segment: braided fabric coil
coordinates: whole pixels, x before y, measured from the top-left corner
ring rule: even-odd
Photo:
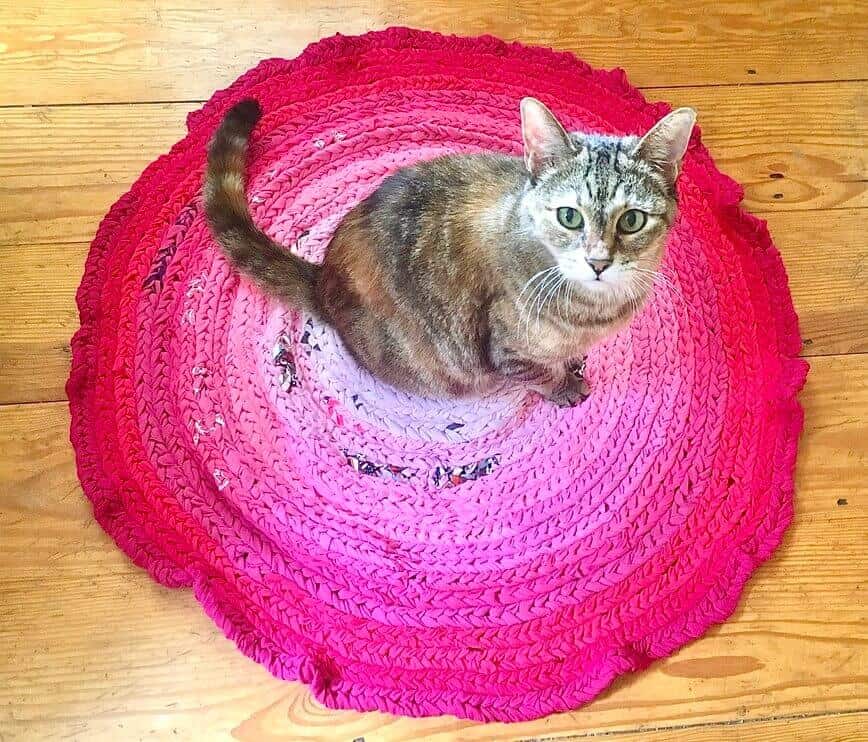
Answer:
[[[267,59],[188,117],[188,136],[150,166],[106,216],[92,245],[77,298],[81,317],[68,388],[79,477],[100,524],[135,562],[168,587],[190,586],[211,618],[247,654],[281,678],[302,680],[327,706],[422,716],[445,713],[478,720],[524,720],[580,706],[620,675],[671,653],[732,613],[747,577],[774,551],[791,517],[794,463],[803,414],[795,398],[807,372],[784,268],[763,223],[740,210],[740,187],[716,169],[696,131],[679,178],[680,215],[668,243],[663,271],[667,278],[629,327],[590,353],[585,367],[593,395],[579,408],[559,409],[522,389],[506,388],[480,400],[440,401],[417,398],[389,388],[355,365],[332,330],[268,299],[230,268],[207,230],[200,195],[207,143],[227,108],[244,97],[258,98],[265,112],[250,143],[248,196],[255,221],[272,236],[309,259],[320,259],[339,219],[397,167],[444,153],[492,150],[521,154],[517,101],[528,94],[546,101],[568,128],[624,134],[644,132],[670,108],[645,101],[620,71],[595,71],[571,55],[484,38],[457,38],[400,28],[355,37],[334,37],[310,46],[296,60]]]

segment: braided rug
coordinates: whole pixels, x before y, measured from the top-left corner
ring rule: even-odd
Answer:
[[[748,575],[773,552],[791,517],[794,459],[803,416],[795,397],[807,373],[784,269],[763,223],[739,210],[742,189],[718,171],[695,133],[680,179],[681,214],[668,245],[663,281],[630,327],[590,354],[585,373],[594,391],[586,404],[565,411],[512,387],[478,400],[444,402],[415,398],[381,384],[353,363],[332,331],[268,299],[229,268],[208,232],[200,199],[206,144],[226,109],[244,96],[261,100],[265,113],[252,138],[248,194],[255,220],[279,241],[317,260],[341,217],[398,166],[444,153],[488,149],[520,154],[518,103],[523,95],[539,96],[572,129],[641,134],[670,108],[645,101],[619,71],[596,71],[568,54],[498,41],[392,29],[359,37],[334,37],[312,45],[297,60],[266,60],[188,117],[189,135],[151,165],[106,216],[93,243],[78,298],[82,326],[73,341],[73,367],[68,386],[79,475],[99,522],[130,557],[168,587],[191,586],[205,610],[242,651],[282,678],[303,680],[327,706],[420,715],[447,713],[474,719],[522,720],[580,706],[620,675],[669,654],[731,614]]]

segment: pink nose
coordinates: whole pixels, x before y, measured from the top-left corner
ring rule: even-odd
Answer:
[[[586,258],[586,262],[591,266],[597,276],[599,276],[608,268],[612,265],[612,259],[596,259]]]

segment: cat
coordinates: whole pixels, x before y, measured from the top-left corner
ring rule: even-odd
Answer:
[[[491,153],[446,155],[396,171],[342,219],[330,242],[322,265],[305,261],[268,237],[252,220],[245,195],[245,160],[249,138],[262,113],[257,101],[242,100],[227,113],[209,145],[204,191],[205,212],[214,236],[231,263],[273,297],[333,325],[354,358],[372,374],[401,389],[429,397],[460,397],[483,394],[509,380],[523,384],[559,406],[572,406],[586,399],[590,390],[582,375],[570,371],[589,348],[625,325],[649,294],[677,208],[676,181],[697,115],[691,108],[680,108],[663,117],[642,137],[568,133],[543,103],[527,97],[520,104],[524,158]]]

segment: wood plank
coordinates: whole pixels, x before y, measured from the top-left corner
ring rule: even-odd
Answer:
[[[864,233],[865,209],[804,213],[766,214],[769,229],[780,251],[787,269],[790,287],[799,317],[800,330],[804,341],[803,356],[868,352],[868,292],[865,287],[868,276],[868,241]]]
[[[0,403],[63,400],[70,358],[69,341],[79,322],[73,299],[83,268],[88,245],[78,243],[65,245],[0,246],[0,295],[5,297],[0,306]],[[804,355],[811,356],[868,351],[868,293],[864,292],[865,272],[868,267],[868,240],[864,240],[864,209],[818,211],[807,218],[800,211],[768,214],[769,228],[776,239],[789,271],[792,291],[805,341]]]
[[[77,107],[81,103],[201,100],[267,55],[293,56],[314,38],[401,23],[465,34],[486,32],[575,51],[596,66],[625,66],[634,84],[654,87],[647,96],[699,107],[705,138],[721,167],[745,184],[749,208],[766,213],[788,267],[809,355],[868,351],[867,242],[862,236],[868,143],[868,5],[851,0],[822,4],[800,0],[718,3],[707,0],[661,0],[657,3],[514,0],[414,0],[359,2],[258,0],[254,3],[148,0],[25,0],[0,5],[0,106],[71,105],[0,110],[5,132],[0,151],[0,403],[63,398],[69,337],[78,322],[72,299],[89,241],[102,214],[152,159],[183,135],[184,113],[198,104]],[[808,421],[800,462],[796,521],[777,556],[753,579],[733,620],[643,675],[622,680],[587,709],[523,725],[473,725],[448,718],[419,720],[326,711],[312,700],[303,686],[276,681],[230,646],[185,591],[165,591],[133,567],[94,524],[73,472],[64,405],[0,406],[0,740],[72,739],[409,740],[585,739],[602,734],[638,742],[713,740],[863,740],[868,726],[865,650],[866,516],[866,356],[816,359],[804,397]]]
[[[669,89],[652,91],[649,97],[697,107],[706,142],[721,169],[746,186],[745,206],[758,213],[811,209],[868,206],[868,83]],[[126,191],[145,166],[184,135],[185,114],[199,104],[136,105],[0,109],[0,125],[4,132],[0,147],[0,244],[85,241],[91,239],[102,216],[119,196]]]
[[[83,106],[42,108],[0,109],[0,125],[6,132],[0,147],[0,244],[32,244],[38,242],[59,242],[90,241],[101,219],[113,202],[128,189],[144,168],[184,135],[186,112],[198,108],[198,104],[163,105]]]
[[[63,403],[0,407],[0,717],[0,727],[14,739],[98,739],[167,736],[254,740],[354,739],[379,740],[507,740],[686,725],[861,710],[868,692],[864,587],[868,578],[864,536],[868,525],[868,444],[863,423],[868,404],[868,355],[816,358],[802,398],[807,420],[798,469],[795,520],[777,554],[752,579],[733,618],[646,672],[620,680],[596,702],[579,711],[519,725],[478,725],[446,717],[418,720],[323,710],[300,685],[279,682],[237,652],[204,617],[187,592],[161,589],[130,564],[94,523],[78,485],[66,436],[68,416]],[[852,728],[829,721],[816,728],[849,738]]]
[[[540,5],[536,0],[417,0],[335,3],[330,0],[304,0],[290,4],[277,0],[240,4],[222,0],[190,0],[181,5],[163,0],[77,0],[26,0],[0,5],[0,104],[43,104],[203,99],[260,60],[270,56],[294,57],[311,41],[338,33],[355,34],[392,25],[405,25],[464,35],[487,34],[574,51],[594,66],[626,68],[636,84],[662,86],[868,78],[868,13],[861,2],[818,3],[802,0],[724,3],[709,0],[661,0],[653,5],[621,0],[601,3],[584,0],[554,0]]]
[[[0,403],[64,400],[66,396],[64,389],[71,359],[70,339],[80,324],[74,295],[82,276],[88,245],[80,243],[67,245],[39,245],[24,247],[0,247],[0,328]]]
[[[826,715],[802,718],[775,719],[757,722],[744,722],[738,719],[729,723],[697,726],[689,728],[644,729],[636,732],[619,733],[615,738],[618,742],[779,742],[783,740],[807,742],[865,742],[865,730],[868,726],[868,713]],[[593,735],[578,733],[544,738],[545,740],[556,739],[562,742],[587,739]],[[542,738],[530,738],[524,742],[542,742]]]

